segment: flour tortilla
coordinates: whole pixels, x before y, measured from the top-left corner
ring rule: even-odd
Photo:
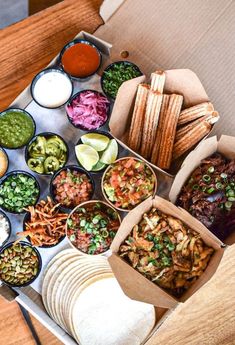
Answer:
[[[72,303],[74,303],[74,300],[78,294],[82,285],[86,284],[87,281],[91,279],[96,279],[97,275],[100,275],[104,273],[111,273],[111,269],[106,267],[101,267],[100,270],[96,268],[94,268],[88,271],[87,268],[79,276],[76,281],[72,283],[65,297],[63,312],[63,318],[67,329],[70,329],[72,333],[71,327],[70,312]]]
[[[77,252],[74,250],[69,249],[61,252],[54,257],[49,263],[45,271],[44,276],[42,287],[42,293],[41,293],[44,305],[47,311],[48,311],[47,296],[47,291],[48,285],[50,281],[51,280],[55,269],[58,267],[65,261],[69,258],[73,257],[77,257],[79,256]]]
[[[132,300],[124,294],[115,278],[106,278],[94,282],[81,291],[74,301],[71,313],[71,317],[73,322],[74,331],[76,335],[76,339],[79,339],[82,345],[102,345],[106,344],[111,345],[140,345],[148,336],[155,324],[155,311],[152,305]]]
[[[78,343],[83,345],[81,342],[81,340],[74,326],[73,314],[72,312],[74,305],[82,291],[86,289],[87,287],[100,280],[105,279],[112,277],[114,277],[113,273],[104,273],[88,278],[84,279],[83,283],[81,284],[74,294],[71,300],[70,305],[68,319],[69,323],[69,327],[71,331],[72,335],[77,341]]]
[[[67,258],[64,262],[57,266],[53,265],[53,267],[55,267],[52,277],[49,282],[47,288],[48,310],[49,308],[50,314],[55,321],[58,322],[56,315],[54,314],[53,305],[55,297],[55,292],[54,287],[57,282],[59,283],[63,274],[64,269],[68,268],[66,267],[71,267],[71,264],[79,265],[80,257],[75,256],[74,258],[74,256],[70,258]]]
[[[66,309],[68,304],[68,300],[75,289],[76,292],[76,290],[79,285],[80,280],[81,282],[82,277],[93,275],[97,272],[99,273],[104,271],[108,268],[103,265],[97,266],[94,268],[93,264],[86,264],[86,266],[82,266],[80,263],[79,267],[76,267],[70,275],[66,274],[60,284],[61,289],[59,293],[58,299],[56,305],[56,312],[62,328],[66,329],[67,325],[66,324],[66,317],[64,317],[65,313],[65,307]]]

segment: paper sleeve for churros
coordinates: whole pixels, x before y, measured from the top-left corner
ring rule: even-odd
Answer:
[[[112,253],[108,260],[112,268],[113,272],[125,294],[133,299],[152,304],[159,307],[168,308],[173,308],[180,302],[184,302],[212,277],[216,270],[222,257],[224,251],[221,247],[223,243],[215,237],[205,226],[190,215],[189,213],[182,209],[177,207],[168,201],[157,196],[153,199],[149,198],[143,202],[134,209],[124,218],[111,246]],[[215,251],[205,271],[193,285],[185,292],[181,298],[177,299],[158,286],[157,284],[153,283],[132,267],[122,258],[118,255],[119,247],[132,231],[134,225],[139,223],[144,213],[149,211],[153,206],[163,212],[179,219],[191,228],[199,233],[206,244],[214,248]]]
[[[146,82],[146,78],[142,75],[141,77],[135,78],[123,83],[119,89],[113,108],[109,123],[110,131],[112,135],[116,138],[123,147],[127,148],[140,158],[145,159],[140,153],[130,148],[128,144],[128,140],[135,100],[138,84]],[[178,70],[169,70],[165,71],[165,77],[164,93],[169,94],[173,93],[183,95],[184,99],[184,108],[188,108],[204,102],[209,102],[209,99],[200,81],[193,71],[185,69],[180,69]],[[175,161],[175,163],[168,172],[164,172],[164,176],[173,174],[179,169],[182,159]],[[149,161],[153,168],[163,172],[156,164]],[[160,118],[159,123],[160,125]]]

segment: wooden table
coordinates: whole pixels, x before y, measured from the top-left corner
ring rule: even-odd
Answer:
[[[0,85],[0,110],[6,108],[13,100],[30,82],[34,75],[48,64],[50,60],[54,57],[67,41],[71,39],[82,29],[89,32],[94,32],[98,26],[103,23],[98,14],[98,10],[101,0],[82,0],[78,1],[66,0],[23,21],[1,31],[0,36],[0,64],[1,68]],[[178,306],[147,344],[152,345],[230,345],[235,344],[235,245],[227,248],[219,268],[213,278],[191,298],[185,303]]]

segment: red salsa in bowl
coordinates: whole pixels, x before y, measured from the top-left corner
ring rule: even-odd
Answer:
[[[156,175],[150,166],[141,160],[131,157],[127,157],[119,159],[107,168],[102,179],[102,188],[103,194],[107,201],[113,205],[117,209],[123,211],[128,211],[132,209],[148,197],[153,196],[156,192],[157,184]]]
[[[72,209],[82,203],[91,199],[93,195],[94,191],[94,183],[92,177],[83,169],[74,165],[70,165],[61,169],[56,173],[52,179],[50,187],[50,192],[53,199],[55,203],[59,203],[62,208]]]
[[[96,46],[90,42],[82,39],[78,39],[68,43],[62,50],[60,56],[60,62],[62,67],[72,78],[77,79],[83,79],[91,76],[96,73],[100,66],[102,57],[100,52]]]
[[[108,250],[112,242],[121,223],[121,219],[118,213],[115,209],[104,202],[97,200],[93,200],[81,204],[74,209],[70,214],[67,220],[66,229],[66,235],[71,244],[83,254],[93,255],[102,254]]]

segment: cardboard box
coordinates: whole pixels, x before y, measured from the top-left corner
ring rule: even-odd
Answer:
[[[119,89],[114,105],[109,123],[109,126],[112,134],[123,146],[139,156],[142,159],[148,162],[153,167],[165,174],[169,176],[168,172],[164,171],[147,160],[139,154],[128,147],[128,137],[133,111],[138,84],[145,82],[150,83],[146,76],[142,76],[123,83]],[[184,109],[201,103],[209,101],[209,99],[204,88],[196,74],[192,71],[187,69],[177,69],[173,70],[169,70],[165,71],[166,75],[166,79],[164,89],[164,93],[170,94],[174,93],[183,95],[184,101],[182,109]],[[172,162],[169,173],[175,174],[182,163],[185,156],[189,153],[187,151],[186,154],[178,159],[174,162]]]
[[[230,0],[221,1],[207,0],[194,1],[182,0],[176,4],[169,0],[160,1],[152,0],[145,1],[141,0],[105,0],[100,9],[100,13],[105,23],[97,29],[94,35],[101,40],[100,44],[105,41],[110,54],[104,61],[103,68],[111,62],[120,59],[120,53],[124,50],[129,52],[129,60],[137,64],[148,78],[151,72],[156,69],[190,68],[196,73],[207,90],[208,96],[222,116],[218,126],[214,127],[213,133],[219,135],[224,134],[233,135],[235,131],[235,121],[231,121],[234,105],[234,101],[232,95],[234,91],[231,87],[234,81],[234,55],[235,43],[234,38],[235,32],[234,9],[235,4]],[[22,305],[65,344],[71,345],[75,344],[74,340],[51,319],[46,312],[42,303],[40,295],[30,287],[17,289],[18,295],[15,299]],[[158,194],[166,196],[171,184],[171,179],[159,171],[157,172],[159,185]],[[31,101],[29,87],[13,102],[13,106],[26,107]],[[166,313],[166,309],[157,308],[157,325],[155,329],[172,313],[172,309]],[[112,42],[108,47],[107,42]]]
[[[215,272],[223,255],[223,243],[218,239],[200,222],[193,217],[187,212],[181,208],[177,207],[168,201],[157,196],[154,198],[148,198],[129,213],[124,219],[115,237],[111,246],[112,254],[108,259],[114,273],[122,288],[126,295],[133,299],[152,304],[159,307],[168,308],[173,308],[180,302],[184,302],[211,278]],[[153,207],[155,207],[164,213],[179,219],[188,226],[199,233],[206,244],[215,250],[205,271],[191,287],[178,299],[177,299],[149,280],[136,270],[129,265],[126,261],[119,257],[118,252],[120,246],[128,236],[132,230],[134,225],[138,224],[141,220],[144,213],[149,211]]]
[[[200,143],[196,149],[190,153],[183,163],[181,168],[177,174],[172,185],[169,195],[171,202],[175,203],[180,192],[183,186],[191,174],[200,164],[202,160],[212,155],[213,153],[218,152],[220,153],[229,159],[235,159],[235,137],[228,136],[222,135],[218,141],[216,136],[211,137]],[[225,244],[231,244],[235,243],[235,232],[226,239]]]

